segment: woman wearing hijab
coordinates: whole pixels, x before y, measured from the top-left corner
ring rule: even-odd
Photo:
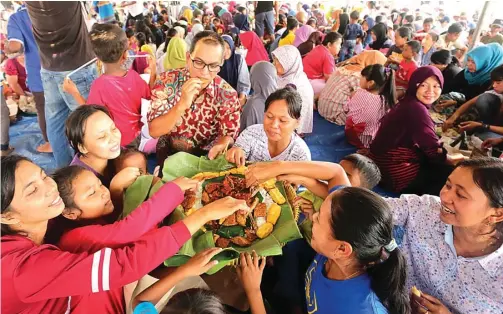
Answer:
[[[339,65],[327,81],[325,86],[321,92],[318,99],[318,110],[321,116],[333,123],[340,125],[345,125],[348,111],[347,104],[348,104],[352,93],[360,88],[360,84],[361,72],[366,66],[370,65],[379,64],[384,65],[388,59],[380,51],[363,51],[362,53],[347,60]]]
[[[318,27],[324,27],[328,26],[328,23],[326,19],[325,14],[323,11],[324,10],[316,9],[313,11],[313,15],[315,19],[316,17]]]
[[[191,8],[186,8],[186,9],[182,11],[182,16],[187,19],[188,26],[192,24],[193,16],[193,12]]]
[[[187,51],[186,46],[187,48],[185,41],[177,37],[173,37],[168,44],[167,51],[164,57],[164,63],[163,61],[164,71],[183,68],[186,66],[186,55]]]
[[[230,29],[229,28],[233,26],[233,19],[232,14],[229,13],[227,9],[223,8],[220,6],[214,6],[213,10],[215,17],[219,17],[221,20],[224,27],[224,33],[228,31]]]
[[[273,63],[276,68],[278,77],[278,88],[283,88],[289,84],[293,84],[301,96],[302,100],[302,107],[298,133],[301,134],[311,133],[313,126],[313,113],[314,91],[306,75],[303,70],[302,60],[299,52],[297,48],[291,45],[287,45],[278,48],[272,52],[273,58]]]
[[[190,33],[185,37],[185,42],[187,43],[187,47],[190,47],[192,43],[193,39],[199,32],[204,31],[204,26],[200,23],[196,23],[198,24],[194,24],[192,28]]]
[[[241,122],[240,126],[241,132],[249,126],[263,123],[265,108],[265,101],[277,88],[277,74],[276,69],[270,62],[260,61],[255,64],[251,69],[250,74],[251,87],[253,91],[253,95],[248,98],[241,114],[240,122]]]
[[[247,31],[239,33],[239,38],[242,46],[247,49],[246,60],[246,64],[250,67],[256,63],[260,61],[269,61],[269,57],[267,52],[261,40],[258,36],[254,31]]]
[[[323,36],[321,32],[317,31],[315,31],[309,36],[308,40],[298,46],[299,51],[302,57],[303,57],[313,50],[315,47],[321,44],[323,40]]]
[[[370,156],[380,168],[382,175],[382,182],[384,186],[392,191],[420,195],[425,194],[438,195],[452,169],[451,165],[461,160],[451,159],[443,148],[435,131],[435,126],[429,114],[430,107],[440,96],[444,80],[441,71],[432,66],[425,66],[417,69],[411,77],[405,97],[382,118],[380,127],[370,146]]]
[[[250,91],[250,75],[245,61],[242,56],[235,52],[235,45],[233,39],[228,35],[223,35],[222,38],[225,42],[224,57],[225,61],[218,75],[222,78],[237,91],[240,102],[244,105],[246,98]]]
[[[293,45],[296,47],[308,40],[309,36],[314,32],[316,31],[314,28],[308,25],[304,25],[296,30],[295,33],[295,39]]]
[[[241,31],[250,31],[250,27],[247,15],[240,12],[238,12],[234,17],[234,26],[240,30]]]
[[[492,84],[491,73],[494,69],[503,64],[503,47],[497,43],[492,43],[487,45],[481,46],[474,49],[467,54],[467,68],[458,74],[454,79],[455,85],[453,91],[461,93],[465,95],[466,103],[461,106],[444,124],[443,129],[445,130],[453,126],[459,118],[475,105],[478,112],[478,117],[482,120],[494,120],[487,116],[498,115],[500,111],[497,105],[501,103],[500,99],[496,99],[496,103],[486,98],[493,98],[494,95],[487,96],[485,92],[489,90]],[[469,132],[471,129],[467,129]]]
[[[388,38],[387,33],[387,27],[385,24],[381,23],[377,23],[370,31],[372,39],[372,43],[369,45],[369,49],[381,51],[382,53],[386,54],[389,48],[393,45],[392,41]]]

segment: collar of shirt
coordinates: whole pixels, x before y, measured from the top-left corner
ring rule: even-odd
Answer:
[[[503,265],[503,246],[502,246],[492,253],[481,257],[471,258],[465,258],[466,260],[471,261],[477,261],[491,277],[495,277],[500,272]],[[445,235],[444,239],[451,249],[453,253],[457,256],[454,244],[453,234],[453,230],[452,225],[446,225]]]

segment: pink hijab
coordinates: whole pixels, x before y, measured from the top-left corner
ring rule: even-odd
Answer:
[[[247,50],[247,54],[245,59],[248,66],[252,66],[256,63],[260,61],[269,61],[269,57],[265,48],[262,42],[259,38],[254,31],[247,31],[238,35],[242,44]]]
[[[295,35],[294,46],[297,47],[301,44],[308,40],[309,36],[316,30],[314,28],[308,25],[305,25],[296,30]]]

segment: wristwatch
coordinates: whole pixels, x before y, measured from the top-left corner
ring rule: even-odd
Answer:
[[[488,124],[484,124],[482,125],[483,129],[484,129],[489,131],[490,129],[490,125]]]

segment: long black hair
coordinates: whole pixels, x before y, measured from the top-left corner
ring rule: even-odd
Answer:
[[[295,17],[288,17],[287,20],[287,28],[283,33],[281,37],[282,40],[284,38],[299,25],[299,23]]]
[[[460,162],[457,166],[457,168],[469,168],[472,172],[472,178],[475,184],[482,190],[489,201],[489,205],[493,208],[503,208],[503,161],[497,158],[489,157],[472,159]],[[499,233],[498,237],[503,236],[503,222],[500,222],[494,225],[495,230]]]
[[[379,64],[374,64],[366,67],[361,71],[361,75],[368,81],[374,81],[374,90],[378,90],[381,97],[382,102],[386,109],[390,109],[396,104],[397,100],[396,90],[395,85],[395,74],[393,70],[387,71],[383,65]]]
[[[393,226],[391,208],[383,198],[374,192],[363,188],[348,187],[341,190],[332,197],[330,222],[333,237],[338,240],[348,242],[352,247],[357,260],[370,277],[372,290],[391,314],[407,314],[411,312],[408,292],[405,288],[407,272],[406,260],[398,248],[389,248],[389,244],[393,243]]]
[[[21,161],[33,162],[31,160],[23,156],[18,155],[14,155],[16,154],[7,156],[1,158],[1,201],[1,213],[3,214],[9,211],[9,209],[15,193],[15,172]],[[20,234],[12,230],[6,224],[1,224],[1,235],[9,235]]]

